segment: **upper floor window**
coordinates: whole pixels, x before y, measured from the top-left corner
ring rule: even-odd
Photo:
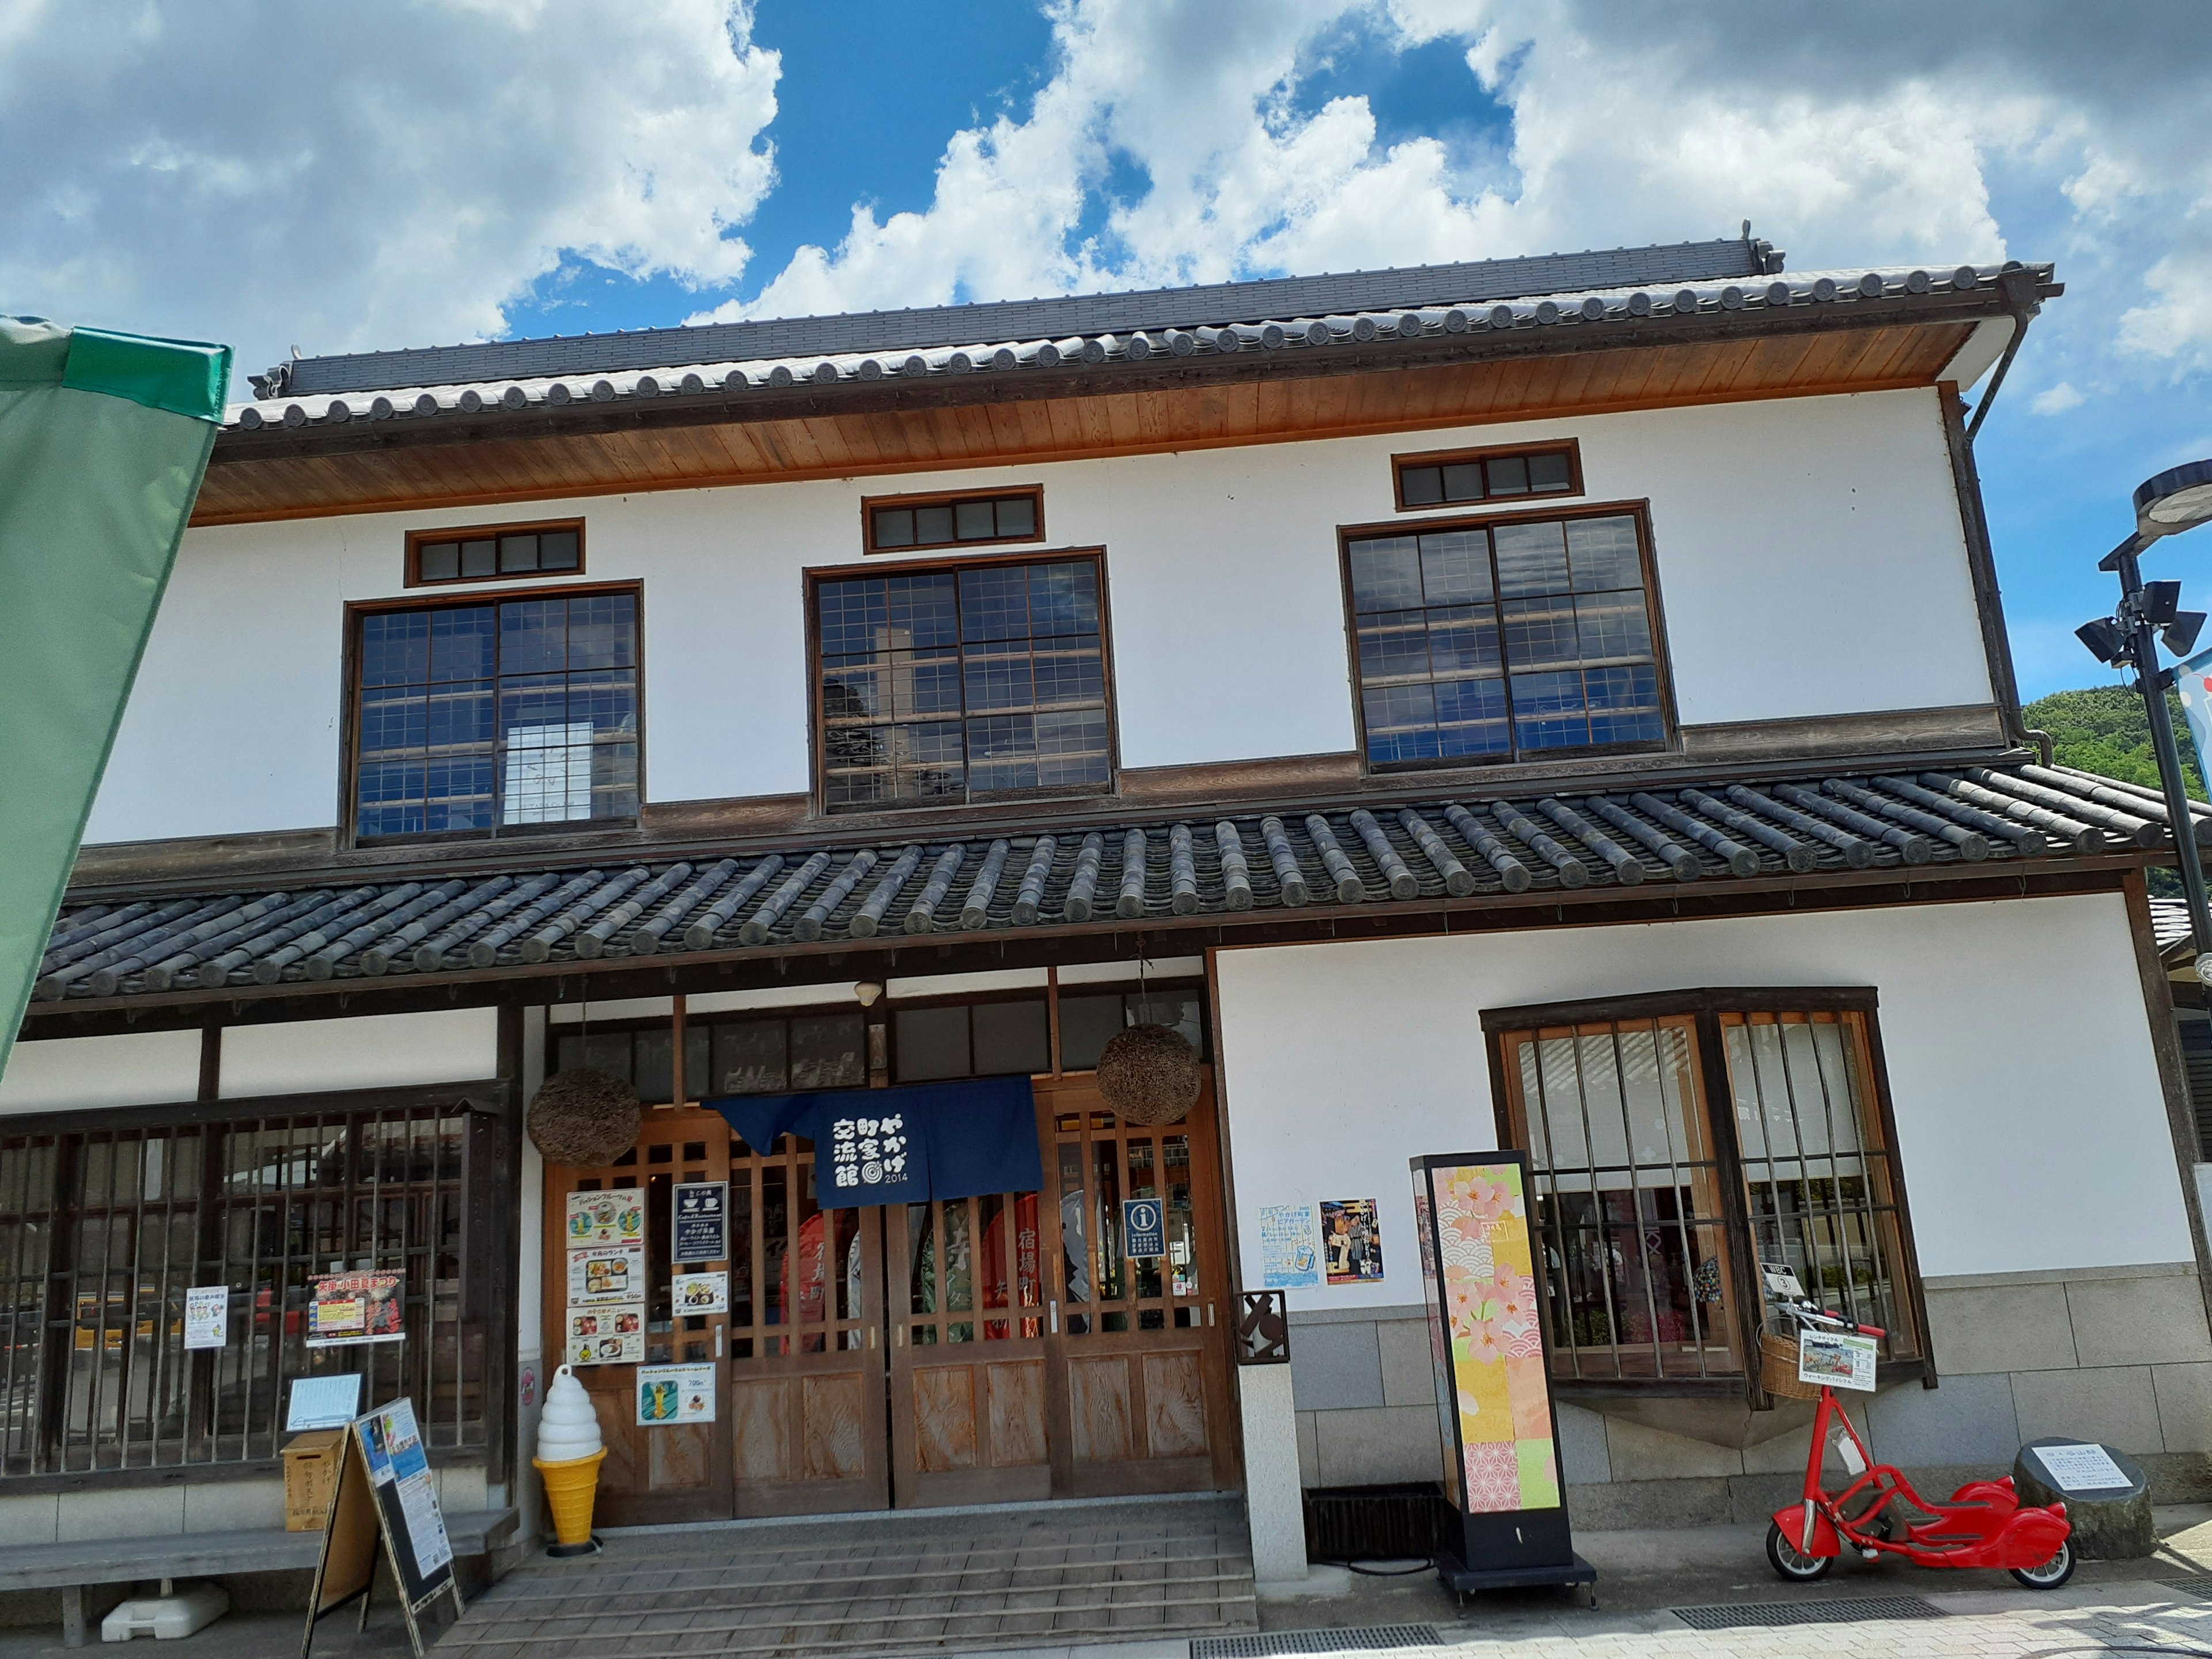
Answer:
[[[1038,540],[1043,536],[1042,490],[1031,488],[992,494],[877,498],[864,502],[867,550],[871,552],[934,548],[984,543]]]
[[[1394,458],[1399,510],[1536,495],[1578,494],[1582,491],[1578,447],[1571,443],[1535,448],[1491,449],[1430,453]]]
[[[1364,749],[1371,765],[1498,761],[1547,756],[1559,751],[1658,746],[1668,735],[1649,565],[1638,516],[1617,511],[1570,517],[1445,523],[1378,536],[1350,536],[1345,541]]]
[[[1112,762],[1100,559],[1089,555],[1034,562],[994,562],[817,581],[812,618],[819,678],[820,784],[825,809],[954,803],[1008,792],[1103,790],[1111,783]]]
[[[363,611],[356,614],[355,831],[361,838],[439,833],[501,834],[520,827],[596,820],[635,820],[639,805],[638,593],[633,588]]]
[[[582,523],[575,521],[532,526],[478,527],[463,531],[416,532],[408,537],[406,581],[410,586],[548,574],[576,574],[583,570]]]

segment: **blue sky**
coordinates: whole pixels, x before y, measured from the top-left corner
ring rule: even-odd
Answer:
[[[2194,0],[2140,0],[2124,33],[2065,0],[1875,1],[1774,27],[1734,8],[1683,1],[1661,33],[1627,0],[976,0],[956,6],[798,0],[404,0],[382,9],[297,8],[276,0],[144,0],[127,15],[30,0],[0,15],[0,147],[20,162],[1,183],[0,307],[236,343],[246,370],[298,348],[309,353],[1469,258],[1724,235],[1747,216],[1802,269],[2017,258],[2056,260],[2070,291],[2038,324],[1978,446],[2024,692],[2098,681],[2070,629],[2113,598],[2094,561],[2127,530],[2130,489],[2157,468],[2212,452],[2212,75]],[[2212,602],[2212,532],[2163,545],[2150,562]]]

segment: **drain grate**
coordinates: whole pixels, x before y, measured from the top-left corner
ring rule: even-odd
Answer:
[[[1395,1625],[1314,1631],[1268,1632],[1242,1636],[1194,1638],[1189,1644],[1190,1659],[1272,1659],[1273,1656],[1344,1653],[1365,1650],[1440,1647],[1443,1643],[1436,1627],[1430,1625]]]
[[[1918,1597],[1867,1597],[1675,1607],[1670,1610],[1693,1629],[1713,1630],[1885,1620],[1940,1619],[1946,1616],[1942,1609]]]
[[[2212,1599],[2212,1575],[2191,1575],[2151,1581],[2160,1588],[2201,1599]]]

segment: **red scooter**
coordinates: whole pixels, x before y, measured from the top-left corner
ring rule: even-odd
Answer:
[[[1775,1511],[1766,1539],[1766,1556],[1776,1572],[1788,1581],[1805,1583],[1823,1577],[1846,1546],[1870,1561],[1892,1554],[1929,1568],[2007,1569],[2021,1585],[2042,1590],[2065,1584],[2075,1568],[2064,1504],[2023,1507],[2011,1478],[1969,1482],[1942,1504],[1924,1499],[1894,1466],[1875,1463],[1854,1425],[1838,1404],[1832,1387],[1824,1383],[1820,1393],[1801,1504]],[[1802,1305],[1787,1307],[1801,1328],[1880,1337],[1885,1332]],[[1825,1453],[1838,1425],[1838,1452],[1854,1479],[1842,1492],[1832,1493],[1824,1486]]]

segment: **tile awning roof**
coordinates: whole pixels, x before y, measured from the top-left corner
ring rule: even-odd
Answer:
[[[2168,845],[2165,809],[2151,792],[2069,769],[2009,764],[1840,776],[1779,775],[1767,781],[1484,799],[1293,808],[994,835],[550,866],[518,844],[507,871],[155,895],[65,907],[44,957],[33,1005],[327,981],[434,982],[441,976],[528,965],[763,952],[839,942],[1002,938],[1041,927],[1113,931],[1188,918],[1249,921],[1377,906],[1665,884],[2040,860]],[[2212,808],[2199,808],[2198,840],[2212,839]]]
[[[355,362],[386,362],[382,375],[347,374],[342,393],[271,386],[275,395],[228,408],[224,425],[232,432],[337,428],[358,421],[414,422],[452,416],[495,420],[577,405],[693,398],[704,409],[735,393],[773,392],[846,383],[942,381],[950,377],[1047,370],[1080,371],[1153,359],[1209,359],[1241,353],[1283,354],[1285,362],[1438,337],[1544,330],[1613,329],[1629,344],[1638,331],[1703,316],[1710,322],[1794,311],[1839,315],[1879,302],[1905,316],[1924,308],[1953,321],[1959,294],[1992,295],[2007,272],[2021,271],[2048,293],[2054,268],[2012,263],[1936,270],[1902,268],[1620,283],[1607,274],[1586,285],[1496,297],[1470,290],[1373,308],[1323,311],[1299,307],[1301,279],[1235,287],[1284,288],[1281,308],[1169,326],[996,333],[941,343],[905,341],[868,347],[828,346],[738,357],[716,354],[714,330],[654,331],[658,336],[700,334],[685,352],[656,349],[650,364],[556,370],[518,349],[559,343],[516,342],[509,356],[441,356],[495,350],[471,346],[368,356]],[[463,366],[504,372],[448,379]]]
[[[381,391],[398,386],[434,386],[896,349],[963,346],[982,340],[1046,339],[1258,321],[1286,314],[1353,313],[1515,298],[1576,290],[1755,277],[1781,271],[1784,257],[1747,238],[1302,276],[786,319],[776,319],[300,358],[270,371],[283,382],[277,392],[302,397]]]

